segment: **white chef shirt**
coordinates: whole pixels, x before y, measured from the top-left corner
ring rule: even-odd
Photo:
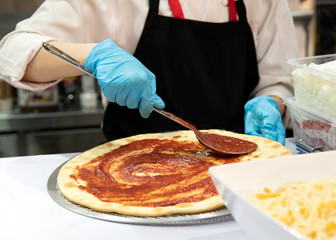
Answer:
[[[23,88],[31,90],[41,90],[56,83],[60,80],[46,83],[30,83],[22,80],[26,67],[40,48],[43,41],[56,40],[77,43],[97,43],[109,38],[113,40],[122,48],[133,54],[143,30],[149,7],[149,0],[46,0],[30,18],[19,23],[14,31],[5,36],[0,43],[0,78],[18,88]],[[290,58],[297,57],[297,50],[295,32],[292,17],[286,0],[244,0],[247,11],[247,18],[253,33],[256,49],[260,80],[252,95],[256,96],[265,95],[276,95],[284,99],[293,94],[290,68],[286,62]],[[227,0],[180,0],[181,5],[186,19],[210,22],[228,22],[228,9]],[[167,0],[160,0],[159,14],[165,16],[172,16]]]

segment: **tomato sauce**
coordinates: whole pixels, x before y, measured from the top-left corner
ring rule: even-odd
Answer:
[[[95,196],[105,202],[114,202],[132,206],[157,207],[172,206],[181,203],[190,203],[204,200],[218,194],[208,172],[208,168],[215,165],[239,161],[239,156],[222,156],[214,154],[201,144],[189,141],[146,139],[133,142],[122,146],[94,159],[78,168],[76,172],[71,177],[77,181],[81,180],[86,182],[86,186],[80,186],[81,189]]]

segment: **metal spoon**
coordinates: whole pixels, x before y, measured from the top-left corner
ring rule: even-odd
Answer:
[[[238,138],[232,137],[216,134],[201,132],[189,123],[171,113],[165,111],[160,109],[154,108],[154,111],[172,120],[193,131],[200,143],[216,152],[217,153],[226,155],[229,154],[245,154],[253,151],[259,146],[252,142]],[[81,65],[80,62],[75,59],[61,50],[50,44],[43,41],[42,45],[48,52],[58,57],[81,70],[91,76],[96,78],[90,71],[90,70]]]
[[[202,132],[197,129],[191,124],[178,117],[173,114],[160,109],[154,108],[154,111],[172,120],[193,131],[200,143],[216,152],[216,153],[225,155],[232,154],[245,154],[253,151],[259,146],[252,142],[245,140],[233,137],[226,136],[217,134]]]

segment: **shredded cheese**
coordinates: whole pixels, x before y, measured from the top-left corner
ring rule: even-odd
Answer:
[[[325,179],[304,182],[293,182],[281,187],[281,188],[274,192],[267,188],[265,188],[263,193],[259,193],[253,196],[249,196],[249,200],[261,209],[268,213],[273,217],[305,236],[312,239],[325,240],[336,239],[336,178],[329,178]]]

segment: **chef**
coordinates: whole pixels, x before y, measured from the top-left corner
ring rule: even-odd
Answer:
[[[285,138],[285,127],[288,117],[283,101],[293,94],[290,70],[286,62],[289,58],[296,57],[296,41],[292,17],[286,0],[98,0],[46,0],[30,18],[19,23],[15,30],[3,38],[0,44],[0,77],[17,88],[23,88],[31,90],[42,90],[61,81],[64,77],[82,75],[81,71],[45,51],[41,46],[42,42],[48,41],[75,58],[95,74],[104,96],[107,100],[103,129],[105,136],[109,140],[142,133],[170,131],[184,128],[152,111],[154,107],[167,110],[191,123],[200,129],[222,129],[249,134],[266,137],[284,144]]]

